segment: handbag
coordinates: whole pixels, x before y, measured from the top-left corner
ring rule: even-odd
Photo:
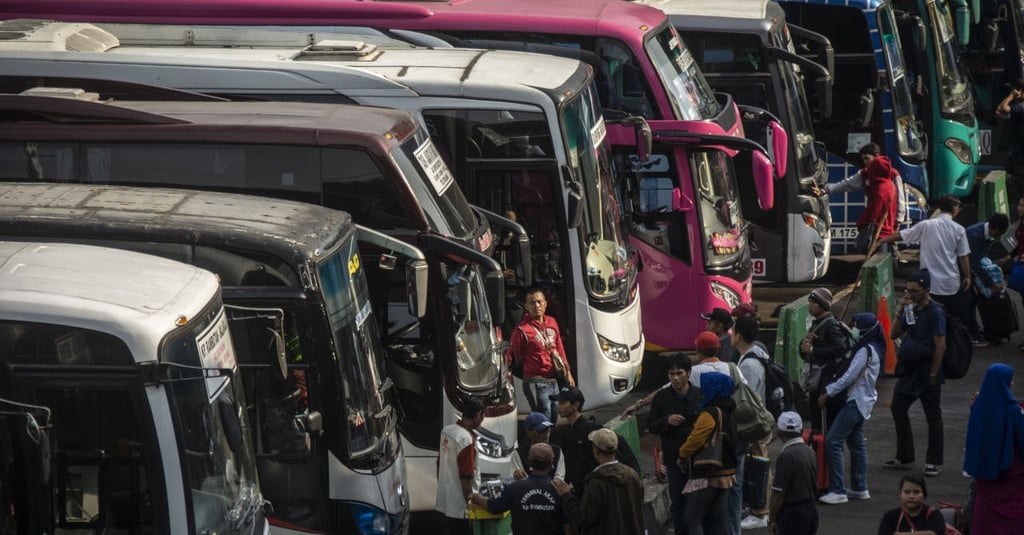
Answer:
[[[866,254],[868,251],[875,235],[875,229],[876,225],[873,221],[865,227],[859,230],[855,238],[855,251],[859,254]]]
[[[691,459],[693,467],[702,467],[706,469],[720,469],[722,465],[724,433],[721,429],[722,414],[719,408],[715,407],[718,416],[715,422],[715,426],[711,435],[701,449],[693,455]]]
[[[804,391],[808,393],[816,392],[819,386],[823,367],[819,365],[815,365],[808,361],[804,361],[802,365],[799,382]]]
[[[1016,291],[1024,293],[1024,262],[1018,261],[1014,263],[1007,281],[1007,286]]]

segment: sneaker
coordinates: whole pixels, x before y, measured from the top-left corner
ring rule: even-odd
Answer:
[[[974,347],[986,347],[990,346],[990,342],[984,338],[980,338],[976,339],[972,339],[971,344]]]
[[[942,469],[941,465],[926,464],[922,472],[924,476],[933,477],[938,475],[941,473]]]
[[[848,502],[848,496],[845,494],[841,494],[833,492],[830,492],[818,498],[820,502],[825,504],[834,505],[846,503]]]
[[[914,463],[910,462],[903,462],[898,459],[894,458],[883,463],[883,468],[892,469],[902,470],[907,469]]]
[[[768,527],[767,517],[755,515],[751,514],[743,519],[740,525],[742,530],[755,529],[760,529]]]
[[[849,500],[866,500],[870,499],[870,495],[868,490],[858,491],[850,490],[846,490],[846,494]]]

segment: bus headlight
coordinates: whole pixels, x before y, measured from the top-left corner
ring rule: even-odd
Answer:
[[[617,362],[628,362],[630,359],[630,354],[628,346],[623,344],[619,344],[608,339],[598,334],[599,343],[602,351],[607,358]]]
[[[730,310],[738,306],[741,302],[739,294],[727,286],[719,282],[712,280],[710,283],[710,288],[713,294],[727,304]]]
[[[827,232],[826,225],[823,219],[812,213],[804,212],[802,218],[805,224],[814,230],[823,238],[826,236]]]
[[[365,535],[390,535],[391,531],[391,518],[386,512],[379,509],[362,504],[352,504],[351,507],[353,517],[360,534]]]
[[[972,152],[969,145],[962,140],[954,138],[947,138],[944,142],[945,146],[954,153],[954,154],[963,164],[972,164]]]

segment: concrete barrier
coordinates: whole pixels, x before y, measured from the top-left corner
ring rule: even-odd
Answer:
[[[877,313],[879,300],[884,296],[887,300],[890,317],[895,317],[895,308],[896,304],[894,282],[894,272],[891,254],[885,253],[876,255],[864,262],[860,273],[861,285],[857,296],[853,296],[856,300],[852,305],[852,313],[848,313],[848,317],[857,312],[866,312]]]
[[[1005,170],[994,170],[987,173],[986,177],[980,181],[978,196],[978,221],[987,221],[992,214],[1001,213],[1012,217],[1014,214],[1010,213],[1010,208],[1006,182],[1006,174]]]
[[[783,306],[780,310],[773,359],[785,367],[791,379],[797,380],[803,363],[799,355],[799,345],[801,341],[807,334],[810,321],[807,305],[807,297],[804,296]]]

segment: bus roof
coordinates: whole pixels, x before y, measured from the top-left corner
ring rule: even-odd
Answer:
[[[157,347],[164,335],[176,328],[176,320],[182,316],[191,320],[218,294],[219,287],[215,276],[207,271],[171,260],[144,254],[100,247],[55,243],[28,243],[0,242],[0,319],[61,324],[109,333],[121,339],[128,345],[137,361],[155,360]]]
[[[466,0],[441,3],[353,1],[338,0],[330,1],[315,0],[282,2],[277,0],[138,0],[131,2],[120,0],[95,0],[88,2],[72,0],[6,0],[0,7],[0,18],[51,18],[68,21],[187,24],[306,25],[359,25],[408,29],[493,30],[615,36],[626,39],[645,34],[667,20],[661,11],[647,6],[616,0]]]
[[[785,13],[779,4],[773,0],[717,0],[713,2],[698,2],[690,0],[646,0],[647,5],[654,6],[664,11],[677,28],[693,31],[734,32],[741,30],[761,30],[766,31],[785,20]]]
[[[111,25],[110,29],[90,24],[17,21],[5,21],[0,26],[6,33],[12,23],[25,30],[23,39],[0,39],[0,49],[5,65],[4,74],[28,76],[54,75],[119,79],[118,67],[132,65],[131,81],[200,91],[263,93],[274,91],[306,91],[340,93],[349,96],[453,96],[476,98],[527,100],[534,91],[524,91],[524,87],[540,90],[560,100],[568,89],[576,93],[587,80],[590,67],[574,59],[520,52],[471,49],[376,48],[360,42],[332,40],[329,33],[318,34],[325,39],[316,43],[294,41],[293,45],[251,46],[268,40],[264,28],[231,28],[226,39],[204,38],[203,45],[184,43],[180,35],[210,32],[211,28],[153,25]],[[295,30],[291,32],[278,31],[276,42],[283,43],[288,32],[309,40],[307,31]],[[121,44],[119,35],[129,35],[131,44]],[[61,62],[60,72],[53,72],[53,63]],[[187,74],[174,73],[172,67],[181,67]],[[89,48],[79,43],[99,43]],[[202,82],[217,78],[221,83]],[[145,34],[156,37],[145,42]],[[201,71],[215,66],[215,72]],[[74,51],[86,47],[90,52]],[[355,37],[344,33],[346,40]]]
[[[364,106],[283,102],[269,106],[260,102],[184,102],[146,101],[95,102],[58,97],[14,95],[0,95],[0,124],[18,123],[18,128],[0,128],[0,139],[21,140],[30,131],[41,140],[80,139],[96,128],[94,140],[133,137],[137,140],[170,141],[195,141],[194,129],[202,129],[205,136],[223,143],[265,143],[271,133],[275,142],[321,146],[338,145],[356,145],[384,155],[402,141],[402,137],[416,129],[417,124],[408,112]],[[161,129],[150,128],[155,124],[163,124]]]
[[[277,266],[278,280],[285,282],[293,278],[294,268],[332,250],[354,233],[354,226],[348,213],[313,204],[248,195],[194,190],[104,185],[36,183],[0,183],[0,237],[10,238],[16,236],[50,239],[94,237],[98,241],[120,240],[208,247],[230,250],[240,255],[245,251],[268,255],[289,263],[290,267]],[[235,285],[254,269],[257,262],[251,261],[239,266],[223,257],[220,269],[210,268],[221,275],[225,285]]]

